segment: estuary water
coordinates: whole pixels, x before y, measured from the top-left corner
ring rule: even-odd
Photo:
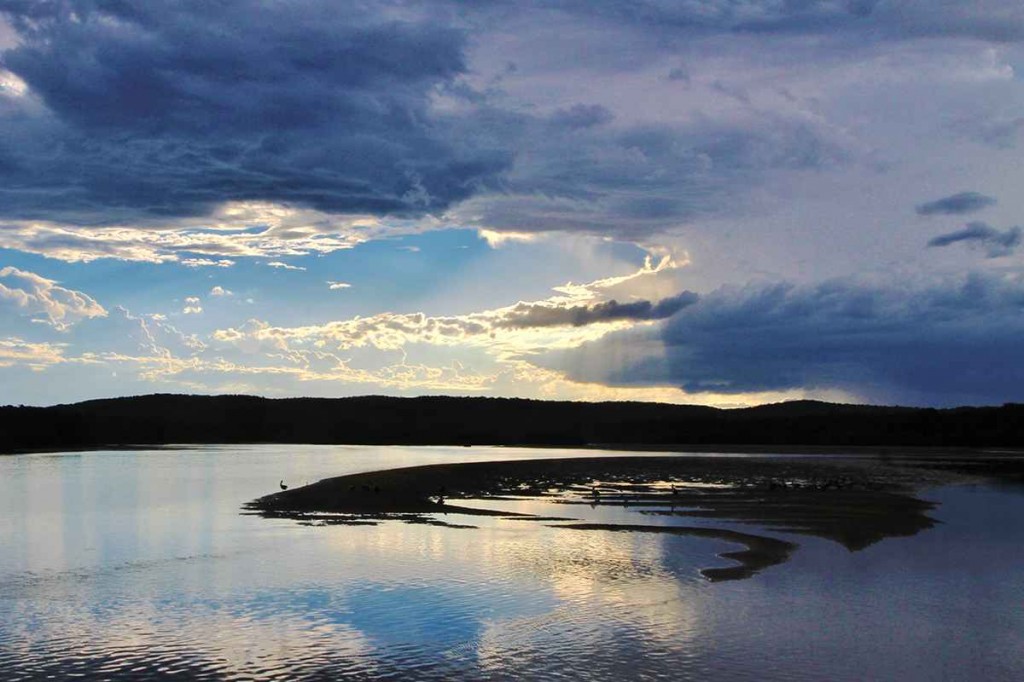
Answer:
[[[1018,488],[979,486],[932,489],[923,496],[941,504],[931,515],[943,523],[910,538],[890,538],[856,553],[829,541],[714,521],[711,525],[785,538],[801,545],[790,561],[745,580],[711,583],[700,576],[700,568],[730,565],[716,554],[738,547],[716,540],[668,535],[557,530],[542,523],[450,515],[446,521],[480,526],[466,529],[389,521],[380,525],[312,527],[240,514],[243,503],[276,490],[280,479],[293,486],[336,475],[418,464],[599,454],[592,450],[264,445],[0,456],[0,680],[84,679],[327,680],[345,679],[726,680],[1024,680],[1024,493]],[[503,508],[606,522],[653,523],[633,510],[529,501],[505,504]]]

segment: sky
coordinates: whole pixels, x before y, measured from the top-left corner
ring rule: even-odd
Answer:
[[[944,407],[1024,401],[1024,155],[1024,6],[1018,0],[482,0],[478,2],[287,0],[0,0],[0,404],[47,404],[157,392],[285,396],[468,395],[578,400],[650,400],[733,407],[796,399]]]

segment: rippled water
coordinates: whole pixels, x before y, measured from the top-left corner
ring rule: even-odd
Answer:
[[[535,522],[472,518],[478,529],[458,529],[391,522],[376,526],[311,527],[239,514],[241,503],[276,489],[279,478],[294,485],[344,473],[436,462],[595,454],[562,450],[300,446],[231,446],[148,452],[97,452],[0,458],[0,679],[429,679],[726,679],[847,680],[1024,679],[1024,496],[1017,490],[982,487],[941,489],[928,496],[943,503],[934,515],[945,523],[912,538],[890,539],[855,554],[821,539],[774,534],[802,545],[790,562],[743,581],[709,584],[698,569],[725,564],[715,553],[736,547],[715,541],[667,535],[564,531]],[[639,522],[634,510],[522,502],[516,510],[617,522]]]

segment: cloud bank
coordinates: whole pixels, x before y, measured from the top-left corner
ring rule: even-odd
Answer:
[[[674,383],[690,393],[742,393],[797,388],[842,391],[856,399],[882,403],[973,404],[1024,400],[1024,352],[1019,341],[1024,331],[1024,278],[1017,276],[978,274],[909,287],[868,281],[836,280],[808,286],[785,283],[723,288],[703,296],[700,302],[682,310],[660,330],[614,335],[583,348],[571,378],[631,385]],[[608,357],[616,347],[653,347],[652,353],[614,369],[600,365],[598,358]]]

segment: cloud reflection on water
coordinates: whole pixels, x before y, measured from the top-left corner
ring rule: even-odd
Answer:
[[[237,514],[239,505],[284,478],[297,481],[380,466],[549,454],[541,451],[450,448],[351,448],[256,446],[245,448],[0,459],[0,659],[5,681],[80,674],[118,679],[151,679],[172,674],[195,679],[383,678],[387,679],[628,678],[760,678],[768,665],[779,677],[813,679],[920,679],[951,678],[1018,679],[1023,643],[1020,604],[1019,529],[999,521],[1020,514],[1023,497],[1011,492],[943,493],[942,526],[910,538],[886,540],[856,554],[817,538],[800,538],[801,548],[789,563],[740,582],[711,584],[699,577],[699,568],[720,564],[721,542],[650,534],[561,531],[538,522],[472,518],[473,530],[390,522],[375,526],[319,528]],[[528,501],[515,510],[619,523],[636,515],[633,509]]]

